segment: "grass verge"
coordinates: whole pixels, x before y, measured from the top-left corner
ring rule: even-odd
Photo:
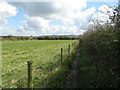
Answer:
[[[69,73],[71,69],[71,66],[76,54],[76,50],[73,50],[69,56],[67,56],[69,57],[65,59],[62,64],[57,70],[55,73],[51,74],[51,75],[48,79],[47,84],[46,82],[45,88],[64,88],[65,86],[65,84],[66,78]]]

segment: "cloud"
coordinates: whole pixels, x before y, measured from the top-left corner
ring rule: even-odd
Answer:
[[[16,12],[16,8],[22,8],[24,11],[24,16],[26,19],[21,22],[25,25],[18,27],[18,29],[16,30],[11,30],[7,32],[7,29],[4,29],[3,33],[14,35],[31,35],[35,36],[42,35],[51,35],[56,34],[54,35],[67,34],[83,34],[87,29],[89,25],[94,24],[94,23],[89,20],[99,20],[99,21],[103,20],[103,22],[107,22],[105,21],[109,19],[108,10],[111,14],[112,11],[113,10],[106,5],[103,5],[98,8],[98,11],[97,13],[96,11],[97,9],[94,7],[84,10],[86,11],[81,11],[83,10],[81,9],[86,7],[86,0],[65,0],[58,0],[55,2],[21,2],[17,3],[13,2],[8,4],[7,2],[7,5],[11,4],[9,5],[15,9],[10,10],[12,11],[7,10],[10,12],[15,10]],[[54,21],[58,21],[61,23],[57,24],[50,24],[50,22],[54,22]],[[13,14],[9,13],[10,16],[16,15],[15,12]],[[1,20],[6,20],[5,18],[9,17],[8,16]]]
[[[8,24],[7,23],[7,18],[12,17],[10,16],[15,16],[17,13],[17,11],[15,7],[11,5],[6,2],[0,2],[0,25]]]
[[[39,17],[33,17],[25,16],[27,20],[24,21],[25,27],[26,28],[28,28],[32,30],[37,30],[41,28],[47,28],[48,24],[49,21],[44,19],[45,18]]]
[[[15,5],[14,6],[22,8],[25,12],[26,16],[25,14],[26,20],[23,21],[24,25],[24,26],[19,27],[19,29],[17,31],[21,33],[22,32],[30,31],[33,32],[31,33],[36,32],[40,34],[44,34],[42,35],[47,34],[78,34],[80,32],[81,34],[80,28],[78,31],[78,26],[75,25],[75,20],[78,16],[75,15],[80,12],[81,9],[86,7],[86,0],[81,0],[83,1],[77,0],[69,0],[71,1],[65,0],[59,0],[58,2],[58,0],[55,2],[30,2],[32,3],[28,2],[12,3],[9,4]],[[55,20],[59,20],[60,21],[62,25],[50,25],[50,22]]]
[[[69,34],[67,35],[72,34],[77,34],[77,27],[74,25],[70,26],[64,25],[61,26],[57,25],[56,26],[52,25],[54,26],[49,26],[48,30],[47,28],[47,33],[50,34],[56,34],[60,35],[60,34],[62,35],[67,34],[65,35]]]
[[[100,12],[106,14],[113,14],[110,12],[114,12],[112,11],[114,10],[107,5],[101,5],[98,10]]]
[[[102,24],[109,22],[110,24],[111,20],[108,18],[113,15],[113,8],[108,7],[110,6],[105,5],[101,5],[98,9],[98,12],[97,12],[92,16],[93,20],[98,22]],[[98,17],[99,17],[99,18],[98,19]]]
[[[52,34],[50,35],[56,34],[60,35],[61,34],[77,34],[78,32],[77,31],[77,27],[75,25],[71,25],[69,26],[64,24],[62,25],[51,25],[50,26],[49,21],[47,21],[40,17],[31,17],[33,18],[29,17],[28,18],[25,22],[24,20],[24,26],[20,26],[18,30],[17,31],[21,33],[30,32],[32,33],[30,34],[34,35],[36,32],[36,35],[48,35]]]
[[[0,36],[4,36],[5,35],[6,36],[7,35],[20,36],[28,36],[33,35],[31,36],[36,36],[40,35],[40,32],[37,31],[27,30],[23,28],[25,27],[21,26],[20,27],[19,26],[17,30],[13,30],[13,28],[9,27],[0,27],[0,33],[1,31]]]
[[[58,7],[54,4],[56,3],[50,2],[11,2],[13,3],[9,3],[17,7],[19,7],[23,9],[26,13],[27,15],[32,16],[33,16],[48,17],[53,14],[58,13],[59,13],[60,9],[61,8],[56,8]]]
[[[79,10],[86,7],[86,1],[88,0],[68,0],[70,1],[66,0],[56,0],[53,2],[21,2],[17,3],[19,2],[15,2],[9,3],[17,7],[19,7],[23,9],[26,13],[28,15],[34,17],[32,16],[36,17],[35,16],[39,17],[37,16],[42,17],[47,19],[51,19],[55,18],[55,19],[59,17],[67,16],[68,17],[73,11],[76,12],[81,11]]]
[[[0,36],[7,35],[16,35],[17,33],[17,31],[15,30],[10,29],[12,28],[4,27],[0,27]]]
[[[91,7],[93,8],[90,8],[84,11],[77,13],[74,20],[75,25],[80,29],[86,30],[85,29],[87,30],[88,24],[90,20],[92,15],[95,13],[96,9],[97,8]]]

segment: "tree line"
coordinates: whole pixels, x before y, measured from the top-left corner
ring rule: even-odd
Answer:
[[[15,41],[18,40],[78,40],[79,38],[79,36],[15,36],[9,35],[7,36],[2,36],[0,37],[1,39],[0,40],[4,41],[7,40]]]

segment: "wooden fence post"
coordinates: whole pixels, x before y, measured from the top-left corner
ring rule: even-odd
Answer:
[[[61,48],[61,64],[62,66],[63,56],[63,48]]]
[[[33,80],[32,82],[33,77],[32,76],[33,72],[32,65],[32,61],[28,61],[28,88],[32,88],[33,86]]]
[[[70,45],[69,43],[68,49],[68,53],[70,53]]]

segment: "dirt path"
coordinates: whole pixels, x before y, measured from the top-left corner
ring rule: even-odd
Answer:
[[[78,75],[78,71],[76,70],[78,70],[78,66],[79,56],[79,49],[78,47],[77,52],[74,62],[73,60],[73,63],[70,74],[68,76],[66,82],[66,88],[77,88]]]

